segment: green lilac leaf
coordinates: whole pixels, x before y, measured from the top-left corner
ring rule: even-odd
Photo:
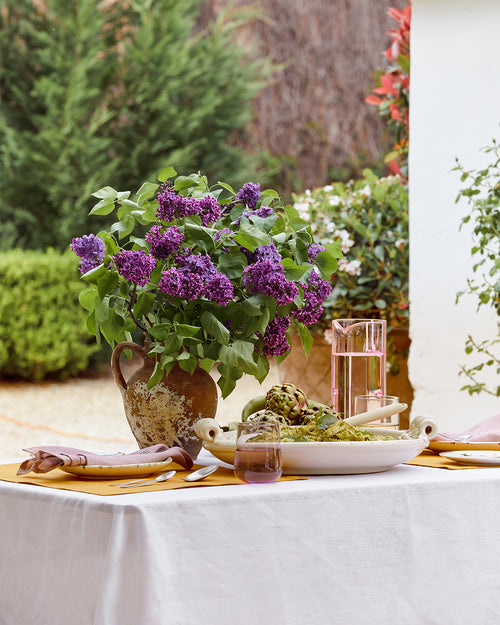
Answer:
[[[153,308],[155,301],[155,297],[153,293],[144,291],[139,293],[136,303],[133,309],[134,318],[138,319],[147,314]]]
[[[305,354],[308,355],[311,348],[313,344],[314,340],[310,332],[306,326],[301,323],[297,324],[301,341]]]
[[[203,329],[208,335],[214,337],[217,341],[223,345],[229,345],[230,339],[230,332],[227,327],[223,325],[211,311],[204,311],[201,316],[200,319]]]
[[[250,223],[244,218],[242,218],[241,223],[240,230],[234,238],[234,240],[245,248],[251,251],[254,251],[256,247],[269,244],[271,241],[269,236],[263,232],[257,227]]]
[[[97,293],[96,288],[89,288],[80,292],[78,299],[81,306],[86,310],[90,312],[94,310],[96,301]]]
[[[160,363],[158,361],[155,365],[153,372],[147,383],[148,390],[150,390],[158,383],[162,380],[164,373],[163,369]]]
[[[178,174],[177,173],[174,167],[170,166],[161,170],[157,177],[157,179],[161,182],[165,182],[169,179],[174,177]]]
[[[141,186],[136,195],[136,202],[139,204],[144,200],[150,199],[155,194],[159,187],[159,185],[154,183],[148,182],[144,182]]]
[[[243,253],[235,253],[231,254],[221,254],[217,267],[219,271],[226,274],[229,279],[239,279],[242,275],[243,270],[247,264],[247,260]]]
[[[285,276],[288,280],[299,281],[306,272],[311,269],[311,265],[298,265],[290,258],[284,258],[281,263],[285,269]]]
[[[338,268],[338,263],[336,259],[326,251],[324,252],[320,252],[316,257],[314,261],[320,272],[321,277],[325,280],[330,281],[333,273],[335,273]]]
[[[110,293],[117,287],[118,283],[118,274],[115,272],[107,272],[97,280],[98,294],[101,299]]]
[[[199,326],[195,326],[188,324],[174,323],[175,332],[181,337],[188,338],[201,338],[202,332],[202,328]]]
[[[117,198],[118,192],[113,188],[109,186],[106,186],[91,194],[94,198],[95,197],[102,199],[111,199],[114,201],[115,198]]]
[[[114,210],[115,206],[114,200],[109,200],[105,199],[107,200],[102,200],[95,204],[91,210],[89,214],[92,215],[108,215]]]

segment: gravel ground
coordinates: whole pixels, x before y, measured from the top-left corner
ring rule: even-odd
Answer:
[[[62,382],[45,382],[36,384],[25,382],[0,380],[0,458],[15,458],[29,456],[22,448],[46,444],[66,445],[91,450],[113,451],[118,449],[126,451],[138,448],[130,431],[124,412],[121,395],[110,374],[106,373],[100,378],[77,378]],[[268,388],[279,381],[276,367],[272,369],[262,386],[252,376],[245,376],[238,383],[236,390],[225,400],[220,399],[216,419],[222,424],[238,419],[242,408],[247,401],[257,395],[264,394]]]

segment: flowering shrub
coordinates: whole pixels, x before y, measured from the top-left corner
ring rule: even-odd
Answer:
[[[73,239],[71,248],[80,258],[80,269],[89,286],[81,295],[80,302],[89,312],[88,328],[99,339],[101,334],[111,344],[130,339],[132,330],[138,327],[151,342],[150,355],[156,357],[157,363],[149,384],[150,388],[177,363],[184,370],[193,372],[198,364],[209,371],[216,362],[220,377],[218,383],[225,398],[243,373],[250,373],[262,382],[269,370],[268,356],[284,357],[290,350],[289,329],[298,329],[306,352],[313,342],[308,327],[317,323],[323,311],[322,304],[331,292],[331,278],[342,255],[339,243],[326,241],[320,246],[314,242],[311,227],[292,206],[284,206],[274,190],[260,191],[260,185],[248,182],[237,193],[227,184],[219,183],[210,189],[206,178],[198,174],[177,177],[173,167],[160,172],[160,185],[146,182],[131,200],[129,192],[120,192],[107,186],[94,194],[99,200],[90,214],[107,215],[116,209],[118,219],[109,230]]]
[[[388,10],[390,17],[396,20],[398,27],[390,30],[391,46],[383,53],[389,62],[389,66],[384,73],[380,73],[377,78],[378,85],[373,91],[373,95],[369,95],[364,101],[377,106],[381,115],[389,118],[389,124],[396,131],[397,141],[392,151],[384,159],[390,164],[391,172],[407,176],[408,141],[409,135],[409,98],[410,76],[410,41],[411,3],[400,11],[393,7]]]
[[[325,314],[318,325],[322,329],[330,328],[331,318],[382,318],[387,320],[390,326],[406,325],[409,313],[408,294],[409,271],[408,224],[408,199],[407,188],[399,176],[379,178],[369,170],[365,170],[363,179],[346,183],[335,183],[309,191],[294,197],[294,206],[302,218],[310,223],[312,232],[320,245],[335,240],[340,246],[345,258],[340,260],[330,296],[323,303]]]

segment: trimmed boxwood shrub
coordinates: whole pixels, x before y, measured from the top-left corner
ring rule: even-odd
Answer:
[[[77,268],[77,260],[71,252],[61,253],[50,249],[46,251],[22,251],[18,249],[0,253],[0,378],[21,378],[38,381],[48,377],[62,379],[76,374],[86,369],[90,358],[99,349],[86,328],[85,313],[77,301],[82,285]]]

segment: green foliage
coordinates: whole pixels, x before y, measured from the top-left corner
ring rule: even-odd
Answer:
[[[295,205],[302,217],[310,222],[312,231],[319,243],[326,245],[332,241],[339,241],[344,255],[334,279],[334,287],[330,296],[324,303],[325,314],[322,318],[322,329],[330,328],[332,318],[385,318],[392,327],[407,325],[409,313],[408,193],[406,186],[399,176],[379,177],[369,170],[365,170],[363,179],[343,183],[339,182],[312,190],[294,198]]]
[[[474,259],[473,269],[475,277],[467,280],[467,288],[457,294],[457,300],[464,295],[471,295],[476,298],[478,310],[481,306],[491,307],[500,318],[500,147],[494,139],[491,145],[482,150],[491,157],[490,164],[480,170],[465,170],[458,160],[454,170],[461,174],[461,182],[468,183],[457,195],[456,202],[465,199],[471,210],[463,219],[461,225],[473,223],[473,246],[471,251]],[[486,367],[495,367],[497,375],[500,375],[500,355],[497,348],[500,343],[500,325],[499,323],[497,338],[479,342],[469,335],[465,348],[466,354],[476,354],[480,360],[479,364],[471,367],[461,366],[461,373],[471,381],[462,388],[471,394],[483,392],[500,397],[500,385],[490,388],[480,380],[480,372]]]
[[[218,179],[229,178],[239,183],[257,170],[258,158],[244,155],[235,145],[235,134],[242,132],[251,115],[249,102],[262,86],[269,69],[265,61],[248,61],[237,39],[239,26],[260,15],[253,9],[221,10],[217,20],[201,33],[195,33],[198,0],[140,0],[130,3],[100,3],[93,0],[48,0],[43,4],[25,0],[4,0],[0,14],[0,204],[0,249],[58,247],[63,250],[71,236],[88,232],[88,199],[92,191],[108,182],[115,188],[137,187],[140,181],[156,173],[166,160],[176,163],[179,171],[199,169]],[[110,225],[105,216],[100,223]]]
[[[74,256],[68,253],[61,254],[53,250],[45,252],[13,250],[0,253],[0,349],[0,378],[23,378],[35,381],[50,377],[62,379],[84,370],[87,366],[91,355],[96,352],[96,346],[89,344],[85,323],[85,316],[78,303],[78,295],[82,289],[76,268]]]
[[[262,382],[270,371],[267,356],[288,354],[287,331],[291,325],[300,332],[306,351],[310,346],[307,320],[311,307],[320,314],[322,297],[316,297],[318,272],[327,287],[341,254],[339,245],[332,243],[312,261],[308,253],[313,240],[310,227],[291,206],[283,207],[281,199],[273,189],[260,191],[259,185],[249,184],[253,190],[251,201],[241,199],[247,185],[237,193],[228,184],[220,182],[210,188],[204,175],[178,176],[157,194],[158,185],[146,181],[135,195],[106,187],[93,194],[99,200],[90,213],[100,215],[116,212],[117,221],[108,229],[74,242],[73,247],[84,263],[91,261],[94,268],[84,264],[83,269],[88,288],[81,293],[80,302],[88,312],[88,329],[100,340],[101,334],[110,345],[127,340],[135,327],[141,329],[150,344],[150,356],[157,358],[157,365],[148,384],[152,386],[177,363],[182,369],[193,372],[198,363],[208,371],[216,364],[220,376],[218,383],[225,398],[245,372]],[[270,246],[260,252],[275,255],[263,268],[251,254],[263,246]],[[101,247],[101,256],[86,252],[89,239]],[[167,168],[158,175],[161,181],[176,177],[174,168]],[[214,211],[207,217],[197,202],[209,202]],[[164,244],[161,252],[154,245],[159,235]],[[246,272],[254,269],[256,277],[246,281]],[[163,198],[168,193],[168,211],[164,210]],[[121,264],[125,257],[128,264],[125,270]],[[270,275],[276,282],[265,282]]]

